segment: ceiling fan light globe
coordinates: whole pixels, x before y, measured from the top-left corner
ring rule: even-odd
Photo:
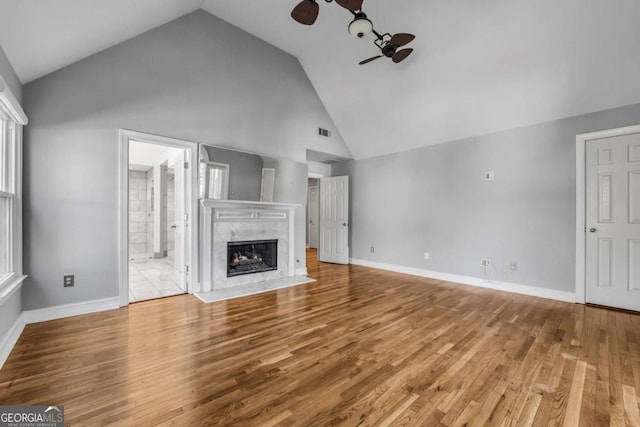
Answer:
[[[373,25],[371,21],[365,17],[357,17],[348,25],[348,30],[351,35],[358,38],[363,38],[367,36],[372,33],[373,29]]]

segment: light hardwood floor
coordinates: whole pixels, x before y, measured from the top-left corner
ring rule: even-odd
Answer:
[[[64,404],[68,425],[181,426],[229,425],[250,426],[296,425],[519,426],[640,426],[640,315],[458,285],[355,266],[320,265],[309,259],[310,274],[318,282],[224,302],[203,305],[196,297],[186,295],[139,303],[122,309],[37,324],[28,325],[0,374],[0,404]]]

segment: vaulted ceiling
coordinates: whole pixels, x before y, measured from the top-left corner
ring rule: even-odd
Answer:
[[[408,32],[416,34],[415,53],[399,65],[383,58],[365,66],[357,65],[360,60],[378,54],[372,39],[358,40],[348,36],[346,28],[352,16],[336,4],[319,0],[320,17],[312,28],[295,23],[288,14],[299,0],[58,0],[45,2],[37,0],[0,0],[0,42],[23,84],[192,11],[201,8],[298,57],[310,79],[354,157],[363,158],[640,102],[640,24],[640,2],[633,0],[514,0],[407,0],[400,2],[365,0],[364,9],[380,32]]]

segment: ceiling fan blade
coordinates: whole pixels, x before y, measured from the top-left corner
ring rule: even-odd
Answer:
[[[291,11],[291,16],[293,19],[301,24],[308,25],[312,25],[316,20],[318,16],[319,12],[319,5],[313,0],[303,0]]]
[[[337,3],[344,8],[349,10],[352,11],[358,11],[362,10],[363,0],[336,0],[336,4]]]
[[[388,44],[396,47],[400,47],[405,45],[409,43],[415,39],[415,36],[411,34],[405,33],[399,33],[394,35],[393,35]]]
[[[364,60],[360,62],[359,61],[359,65],[363,65],[373,61],[384,56],[385,55],[377,55],[379,56],[372,57]]]
[[[407,49],[403,49],[399,51],[394,55],[392,59],[394,63],[398,63],[402,61],[408,57],[413,51],[413,49],[409,48]]]

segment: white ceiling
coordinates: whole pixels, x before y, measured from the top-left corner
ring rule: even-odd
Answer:
[[[354,157],[363,158],[640,102],[640,24],[640,2],[633,0],[485,0],[407,0],[400,2],[365,0],[364,8],[380,32],[408,32],[416,34],[415,53],[399,65],[384,58],[362,67],[356,63],[377,53],[371,39],[358,41],[347,35],[346,27],[351,18],[349,12],[320,0],[320,17],[313,27],[300,26],[288,16],[298,0],[135,0],[60,0],[44,2],[37,0],[0,0],[0,43],[24,83],[200,7],[217,16],[298,57]]]

